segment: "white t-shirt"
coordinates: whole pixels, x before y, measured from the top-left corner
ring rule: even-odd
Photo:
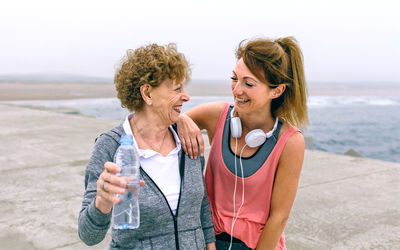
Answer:
[[[176,214],[180,191],[180,184],[181,182],[179,168],[179,160],[178,153],[181,149],[181,143],[175,131],[171,126],[169,128],[175,138],[176,146],[168,155],[164,157],[159,153],[150,149],[139,149],[132,132],[129,121],[134,116],[131,114],[126,117],[123,126],[125,133],[133,136],[134,143],[138,150],[140,159],[140,164],[143,170],[148,174],[165,196],[174,215]]]

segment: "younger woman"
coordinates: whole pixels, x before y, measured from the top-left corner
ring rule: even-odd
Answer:
[[[303,136],[297,126],[304,126],[308,123],[306,102],[306,88],[301,51],[293,37],[288,37],[275,40],[259,39],[240,43],[236,53],[238,61],[232,72],[231,83],[234,104],[219,102],[200,105],[179,117],[178,128],[183,147],[190,155],[200,142],[199,129],[206,129],[211,145],[205,179],[217,240],[217,249],[246,249],[250,248],[265,249],[286,249],[283,232],[295,198],[304,157],[305,145]]]

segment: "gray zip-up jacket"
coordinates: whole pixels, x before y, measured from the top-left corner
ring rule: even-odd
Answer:
[[[144,170],[140,169],[141,178],[147,183],[140,190],[139,200],[140,208],[140,225],[138,229],[112,230],[112,239],[109,249],[204,249],[207,244],[215,241],[213,224],[202,173],[202,165],[205,159],[192,160],[181,151],[179,154],[181,179],[181,188],[176,215],[173,214],[165,197],[157,186]],[[79,218],[79,238],[88,245],[95,245],[103,240],[110,226],[111,214],[103,214],[95,207],[96,187],[97,180],[104,169],[104,162],[112,161],[119,144],[120,137],[125,133],[121,125],[102,134],[97,138],[92,155],[86,168],[85,177],[85,191]]]

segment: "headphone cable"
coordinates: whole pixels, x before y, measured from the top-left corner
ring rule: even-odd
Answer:
[[[235,138],[235,159],[234,163],[235,171],[235,182],[234,186],[233,201],[233,217],[234,219],[235,217],[235,210],[236,198],[235,200],[236,195],[237,179],[237,163],[236,159],[237,145],[238,144],[237,141],[238,140],[236,136]],[[232,223],[231,225],[230,240],[230,244],[228,250],[231,250],[233,238],[232,233],[233,235],[234,220],[233,218]]]
[[[240,206],[236,215],[235,214],[235,204],[236,206],[235,200],[237,184],[237,171],[236,158],[236,154],[235,157],[235,184],[233,198],[234,217],[232,221],[230,237],[230,244],[228,250],[231,250],[233,239],[233,232],[234,226],[238,218],[239,214],[240,211],[244,203],[244,177],[242,161],[242,155],[244,148],[248,145],[246,144],[245,144],[242,149],[240,155],[240,165],[241,169],[242,185],[242,200]],[[236,137],[235,154],[237,151],[237,139]]]

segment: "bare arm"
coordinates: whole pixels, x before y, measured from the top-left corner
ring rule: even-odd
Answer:
[[[279,161],[276,175],[272,194],[270,215],[260,237],[257,247],[257,249],[275,249],[276,246],[289,218],[290,211],[294,202],[298,186],[301,169],[303,164],[305,147],[304,139],[302,133],[294,133],[288,140],[283,150]]]
[[[215,102],[209,103],[202,104],[188,111],[185,114],[181,114],[177,123],[178,127],[178,132],[182,145],[183,150],[191,157],[197,157],[200,150],[200,155],[204,156],[204,143],[203,138],[201,134],[201,130],[205,129],[208,133],[209,140],[211,142],[218,119],[221,112],[225,104],[224,102]]]

